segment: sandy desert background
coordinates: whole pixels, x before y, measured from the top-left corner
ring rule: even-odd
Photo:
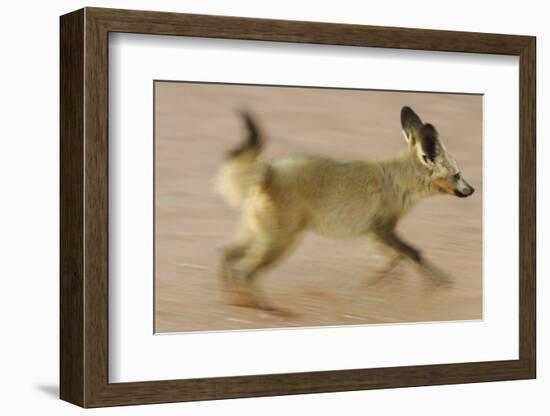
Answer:
[[[174,332],[347,325],[482,319],[482,97],[477,95],[341,90],[328,89],[156,82],[155,87],[155,232],[156,252],[155,275],[155,332]],[[424,121],[435,125],[449,151],[455,156],[465,177],[477,191],[472,197],[464,199],[448,196],[438,196],[424,200],[400,224],[398,229],[403,238],[420,248],[425,255],[453,278],[453,285],[436,285],[403,262],[392,276],[373,286],[367,281],[384,262],[368,239],[337,241],[308,234],[290,257],[259,278],[259,286],[271,304],[283,308],[287,314],[276,314],[227,304],[217,275],[218,249],[232,238],[238,216],[215,192],[213,179],[226,151],[242,140],[244,131],[236,111],[246,108],[255,114],[268,137],[264,158],[308,152],[346,158],[384,158],[394,155],[406,146],[401,131],[399,114],[402,105],[411,105]]]

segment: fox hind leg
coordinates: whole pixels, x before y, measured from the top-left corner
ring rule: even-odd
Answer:
[[[251,243],[251,245],[240,262],[238,268],[238,295],[233,303],[243,306],[256,307],[256,308],[269,310],[273,309],[267,303],[259,294],[255,284],[257,279],[260,274],[278,261],[286,251],[283,245],[277,243],[272,241],[268,242],[261,242],[257,241]]]
[[[226,287],[234,283],[235,278],[233,269],[235,264],[244,256],[249,248],[249,244],[246,242],[235,242],[225,246],[222,250],[220,264],[220,275],[222,282]]]
[[[272,309],[260,298],[255,287],[258,276],[291,251],[305,227],[305,216],[298,210],[288,210],[288,201],[277,199],[276,194],[269,186],[269,181],[252,191],[242,213],[237,240],[242,242],[232,245],[227,249],[222,257],[222,281],[232,281],[237,289],[238,299],[232,303],[264,309]]]
[[[256,227],[245,249],[235,251],[241,256],[234,268],[234,279],[238,288],[237,295],[234,299],[233,303],[243,306],[255,307],[261,309],[270,310],[274,309],[259,295],[256,285],[258,277],[264,272],[279,261],[286,255],[290,253],[295,246],[302,232],[301,227],[291,226],[287,223],[285,228],[284,223],[278,223],[276,227]]]

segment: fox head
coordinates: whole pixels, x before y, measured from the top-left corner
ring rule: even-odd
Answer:
[[[406,106],[401,109],[401,122],[404,136],[411,150],[420,163],[429,169],[432,180],[430,185],[433,192],[438,193],[453,194],[459,197],[467,197],[473,194],[474,188],[464,179],[456,161],[447,150],[439,138],[438,132],[432,124],[422,122],[418,115],[409,107]]]

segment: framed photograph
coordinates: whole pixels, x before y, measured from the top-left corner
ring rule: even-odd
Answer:
[[[61,16],[61,155],[60,398],[83,407],[93,407],[526,379],[536,377],[535,288],[535,160],[535,37],[92,8],[86,8]]]

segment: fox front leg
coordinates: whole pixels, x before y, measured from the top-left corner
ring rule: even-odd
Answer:
[[[377,251],[385,258],[385,262],[383,266],[379,268],[374,272],[373,276],[367,279],[366,283],[370,285],[374,285],[380,283],[387,277],[392,274],[404,258],[400,253],[391,247],[375,235],[373,241],[375,243]]]
[[[448,274],[433,264],[429,262],[424,258],[421,263],[418,265],[423,273],[429,277],[434,281],[438,283],[445,283],[449,284],[454,282],[453,281]]]
[[[384,266],[376,271],[374,275],[368,282],[370,285],[374,285],[382,281],[394,271],[404,258],[402,256],[396,253],[389,258]]]
[[[405,258],[411,260],[423,273],[434,281],[448,283],[452,282],[448,275],[425,259],[420,252],[420,251],[411,245],[405,242],[393,231],[388,231],[377,233],[377,238],[380,242],[399,253],[400,258]]]

